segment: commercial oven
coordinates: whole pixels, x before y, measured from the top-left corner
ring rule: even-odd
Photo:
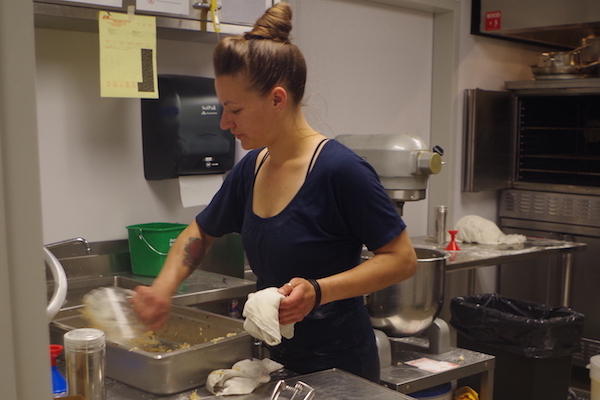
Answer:
[[[566,305],[586,316],[581,353],[574,357],[574,364],[585,366],[591,356],[600,353],[600,302],[594,300],[600,281],[600,207],[600,78],[576,78],[560,80],[507,82],[505,92],[474,90],[466,91],[463,191],[500,190],[498,224],[504,233],[518,233],[534,236],[588,243],[587,252],[498,266],[498,293],[504,296],[532,301],[550,306]]]

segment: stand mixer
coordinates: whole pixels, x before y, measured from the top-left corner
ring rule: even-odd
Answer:
[[[444,296],[445,266],[448,254],[440,251],[416,248],[419,267],[416,273],[409,279],[368,295],[366,299],[366,305],[374,328],[393,338],[402,338],[424,334],[429,338],[429,352],[442,353],[450,350],[449,328],[446,322],[437,318],[442,308]],[[404,202],[425,199],[429,176],[441,172],[443,150],[437,146],[430,152],[424,141],[417,136],[405,134],[373,134],[371,135],[340,135],[335,139],[348,147],[373,166],[388,194],[395,204],[400,215],[402,215]],[[367,249],[363,249],[362,257],[363,261],[373,256]],[[376,332],[378,343],[383,335]]]
[[[334,138],[348,147],[371,165],[376,171],[382,184],[402,215],[404,202],[421,200],[426,198],[426,190],[429,176],[441,172],[443,149],[436,145],[431,152],[424,141],[417,136],[405,134],[373,134],[369,135],[341,135]]]

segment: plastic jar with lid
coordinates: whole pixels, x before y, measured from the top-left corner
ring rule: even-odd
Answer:
[[[67,332],[64,336],[64,345],[66,368],[66,377],[68,385],[68,391],[69,395],[81,395],[87,400],[106,400],[105,383],[105,335],[103,331],[97,329],[87,328],[82,328]]]

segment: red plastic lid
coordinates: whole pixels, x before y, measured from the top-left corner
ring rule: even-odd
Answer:
[[[56,366],[56,360],[57,358],[61,353],[63,349],[63,346],[55,344],[51,344],[49,347],[50,351],[52,366]]]

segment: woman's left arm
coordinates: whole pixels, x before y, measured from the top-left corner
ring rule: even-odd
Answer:
[[[417,266],[417,257],[406,228],[401,234],[383,246],[373,251],[374,256],[358,265],[350,270],[317,280],[321,290],[321,304],[343,299],[369,294],[409,278],[415,273]],[[286,324],[300,321],[314,308],[316,297],[316,290],[308,280],[296,277],[278,290],[287,297],[280,302],[280,324]]]

